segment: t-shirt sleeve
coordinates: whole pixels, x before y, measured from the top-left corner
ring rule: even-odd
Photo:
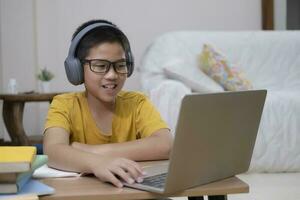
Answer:
[[[149,136],[160,129],[165,129],[163,128],[169,129],[167,124],[166,123],[162,118],[159,112],[147,97],[143,96],[143,98],[139,101],[137,109],[137,118],[136,116],[137,122],[136,120],[138,134],[139,134],[141,138],[144,138]]]
[[[45,127],[44,131],[49,128],[52,127],[59,127],[64,128],[69,134],[70,132],[70,103],[72,103],[67,101],[63,98],[59,97],[54,97],[54,98],[49,108],[46,120]]]

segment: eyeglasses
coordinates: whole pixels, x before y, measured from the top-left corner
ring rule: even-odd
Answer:
[[[110,69],[111,66],[113,66],[114,71],[120,74],[128,74],[128,70],[127,66],[126,61],[125,59],[121,59],[114,62],[108,61],[110,60],[96,59],[92,59],[90,60],[85,60],[81,61],[84,63],[88,63],[91,71],[95,72],[96,73],[103,74],[107,73]]]

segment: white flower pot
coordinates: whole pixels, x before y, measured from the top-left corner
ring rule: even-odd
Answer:
[[[49,93],[50,91],[50,81],[40,81],[40,82],[39,86],[40,84],[39,91],[41,93]]]

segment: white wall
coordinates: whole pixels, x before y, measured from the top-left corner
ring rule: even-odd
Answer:
[[[1,74],[3,92],[7,92],[7,84],[9,79],[13,78],[17,79],[18,85],[18,89],[21,91],[27,91],[35,89],[36,85],[35,76],[35,69],[34,40],[35,42],[33,24],[33,1],[2,0],[0,1],[1,25],[1,65],[2,69],[0,70]],[[35,133],[40,121],[34,119],[39,117],[38,112],[38,107],[31,103],[25,106],[25,113],[24,122],[26,130],[30,133]],[[34,118],[28,116],[35,116]]]
[[[110,20],[119,26],[127,35],[131,42],[136,62],[136,68],[138,68],[143,52],[154,38],[167,31],[182,30],[261,30],[261,0],[162,0],[71,0],[0,0],[1,26],[1,49],[0,80],[5,87],[9,78],[13,77],[17,79],[20,91],[37,90],[35,75],[39,67],[47,67],[55,73],[56,77],[51,83],[52,91],[65,91],[80,90],[84,87],[74,87],[67,82],[63,66],[63,62],[66,57],[72,34],[77,26],[89,19],[103,18]],[[48,105],[32,105],[26,106],[24,121],[26,130],[33,134],[41,131],[44,118]],[[127,82],[124,88],[132,90],[140,90],[139,75],[136,70],[134,74]]]
[[[147,1],[143,0],[85,0],[54,0],[50,1],[36,1],[37,15],[38,50],[40,66],[47,65],[55,70],[59,80],[52,84],[55,89],[61,87],[61,85],[67,85],[68,89],[72,89],[67,82],[63,70],[63,61],[67,53],[71,36],[77,26],[87,20],[97,18],[104,18],[112,21],[118,25],[128,36],[132,44],[132,48],[136,59],[136,66],[138,67],[142,54],[148,44],[157,36],[167,31],[183,29],[214,30],[239,30],[252,29],[256,30],[261,28],[261,17],[260,0],[194,0],[186,1],[182,0],[178,1],[172,0],[151,0]],[[139,85],[137,84],[138,74],[128,80],[127,88],[132,89],[139,89]]]

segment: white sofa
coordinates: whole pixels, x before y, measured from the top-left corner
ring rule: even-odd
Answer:
[[[181,100],[184,95],[193,92],[210,92],[223,91],[221,87],[212,84],[216,84],[197,68],[197,57],[201,52],[204,43],[210,44],[223,52],[229,61],[237,64],[243,70],[255,89],[267,89],[268,93],[256,143],[249,171],[239,176],[250,185],[250,193],[243,195],[233,195],[228,199],[300,199],[300,70],[300,31],[257,31],[251,32],[247,31],[225,32],[182,31],[166,33],[154,40],[145,53],[140,68],[142,88],[150,97],[172,129],[176,126],[177,117]],[[174,75],[171,69],[176,69]],[[198,69],[199,74],[195,75]]]

